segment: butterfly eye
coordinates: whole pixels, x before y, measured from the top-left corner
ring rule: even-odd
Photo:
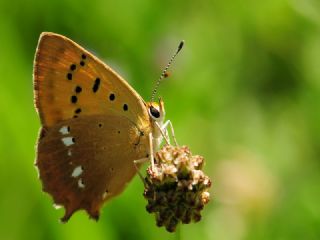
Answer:
[[[155,118],[159,118],[160,117],[160,113],[155,107],[151,106],[150,107],[150,112],[151,116]]]

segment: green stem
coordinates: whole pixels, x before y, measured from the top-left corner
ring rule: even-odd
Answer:
[[[180,223],[177,227],[176,232],[176,240],[181,240],[182,239],[181,236],[181,228]]]

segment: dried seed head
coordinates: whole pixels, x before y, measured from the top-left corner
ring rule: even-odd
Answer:
[[[192,221],[197,222],[201,220],[201,211],[209,201],[210,197],[208,190],[211,186],[211,180],[201,170],[204,164],[204,157],[197,155],[193,156],[188,147],[184,146],[180,147],[176,146],[167,145],[155,154],[156,161],[154,169],[150,166],[147,169],[147,175],[145,179],[145,185],[144,196],[148,202],[146,208],[149,213],[155,213],[156,217],[157,226],[164,226],[170,232],[174,232],[179,222],[187,224]]]

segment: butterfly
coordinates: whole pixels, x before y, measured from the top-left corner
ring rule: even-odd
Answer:
[[[167,127],[171,127],[173,133],[171,121],[164,121],[165,115],[164,103],[159,97],[159,102],[145,102],[139,94],[118,74],[92,54],[68,38],[59,34],[44,32],[40,36],[35,56],[33,73],[35,106],[39,115],[42,126],[40,130],[38,139],[35,164],[38,170],[43,190],[52,196],[54,204],[65,208],[65,214],[61,219],[62,223],[68,221],[75,211],[83,209],[88,213],[91,218],[98,220],[100,209],[104,203],[122,192],[129,181],[133,178],[142,162],[148,160],[153,161],[153,152],[158,150],[163,139],[163,132],[167,133]],[[184,45],[182,41],[159,80],[166,75],[166,71],[174,58]],[[152,99],[157,91],[153,90]]]

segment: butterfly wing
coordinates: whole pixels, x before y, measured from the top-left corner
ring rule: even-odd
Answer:
[[[149,124],[149,117],[144,102],[140,96],[132,87],[108,66],[73,41],[61,35],[46,32],[41,34],[36,53],[34,65],[34,72],[35,104],[40,115],[42,125],[47,127],[52,126],[60,121],[85,115],[101,114],[120,115],[128,118],[139,126],[145,126]]]
[[[67,221],[76,210],[81,209],[85,209],[91,217],[97,219],[99,215],[99,210],[104,202],[122,192],[127,183],[132,179],[136,172],[133,162],[133,160],[143,158],[147,156],[147,136],[142,135],[140,131],[133,123],[123,116],[101,115],[83,116],[81,118],[62,121],[49,129],[42,128],[38,147],[36,164],[39,170],[40,178],[43,184],[43,190],[48,193],[53,197],[55,204],[64,206],[66,211],[62,221]]]
[[[36,163],[44,190],[53,196],[55,204],[65,206],[66,213],[62,220],[66,221],[77,209],[85,209],[93,218],[97,218],[103,202],[120,193],[136,172],[133,164],[134,160],[146,157],[148,142],[147,137],[151,129],[150,122],[144,101],[120,76],[94,56],[71,40],[61,35],[50,33],[43,33],[40,37],[34,63],[34,84],[35,104],[40,116],[42,127],[39,138]]]

